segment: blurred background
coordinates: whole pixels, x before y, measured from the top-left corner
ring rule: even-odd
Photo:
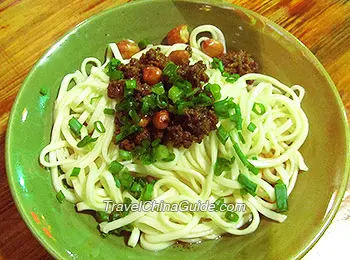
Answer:
[[[62,37],[64,33],[89,17],[106,9],[128,2],[127,0],[14,0],[0,0],[0,199],[0,228],[1,232],[0,241],[0,259],[53,259],[33,236],[22,220],[16,208],[8,186],[5,168],[4,150],[5,136],[9,113],[21,84],[34,64],[52,44]],[[325,67],[337,87],[345,106],[348,120],[350,116],[350,0],[261,0],[257,1],[245,0],[227,1],[245,7],[263,15],[282,26],[298,38],[312,51]],[[350,238],[350,189],[348,189],[340,209],[334,221],[321,239],[304,259],[350,259],[350,252],[348,245]]]

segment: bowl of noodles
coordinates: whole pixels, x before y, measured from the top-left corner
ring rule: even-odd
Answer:
[[[304,45],[280,27],[255,13],[236,6],[218,3],[183,1],[143,1],[131,3],[108,10],[87,20],[68,33],[45,54],[35,66],[23,84],[12,111],[7,137],[6,151],[9,182],[18,208],[30,229],[53,256],[60,258],[128,258],[132,259],[183,258],[248,258],[271,259],[300,258],[316,243],[334,217],[345,190],[348,176],[348,129],[341,101],[334,85],[323,67]],[[153,15],[143,15],[145,9]]]

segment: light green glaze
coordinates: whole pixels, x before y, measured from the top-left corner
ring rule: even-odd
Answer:
[[[16,204],[28,226],[49,252],[58,258],[88,259],[92,258],[107,259],[201,259],[228,258],[245,259],[281,259],[298,258],[305,254],[323,233],[335,215],[346,187],[348,176],[349,157],[348,148],[349,141],[348,126],[342,104],[336,89],[323,67],[306,47],[280,27],[256,14],[242,8],[216,2],[211,8],[199,2],[152,0],[144,0],[131,3],[109,10],[91,18],[72,30],[50,49],[32,70],[23,84],[13,108],[7,133],[6,158],[8,178]],[[253,54],[261,65],[261,72],[274,76],[284,82],[303,85],[306,90],[306,96],[303,102],[303,107],[310,120],[310,133],[302,151],[311,170],[307,173],[302,173],[290,198],[290,208],[287,221],[282,224],[269,221],[263,217],[259,229],[253,234],[242,237],[227,236],[217,241],[205,242],[190,249],[172,248],[156,253],[145,251],[138,246],[133,249],[126,246],[122,238],[110,236],[106,239],[101,238],[96,228],[96,223],[91,216],[76,213],[73,205],[69,203],[59,204],[56,199],[48,171],[39,166],[38,157],[41,149],[48,143],[51,129],[53,103],[63,76],[78,69],[83,59],[89,56],[103,58],[107,43],[126,38],[137,40],[147,38],[154,42],[160,42],[170,29],[181,23],[189,24],[190,28],[203,24],[212,24],[221,28],[227,38],[229,49],[244,49]],[[46,100],[38,95],[41,87],[50,88],[50,99]]]

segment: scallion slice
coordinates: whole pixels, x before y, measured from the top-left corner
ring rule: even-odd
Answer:
[[[115,114],[115,110],[110,108],[105,108],[104,110],[104,114],[113,115]]]
[[[97,121],[95,122],[94,123],[94,129],[99,133],[105,133],[106,131],[106,130],[102,122],[101,121]]]
[[[218,69],[222,74],[224,71],[224,66],[221,60],[217,58],[213,58],[213,60],[211,64],[211,65],[213,69]]]
[[[114,70],[108,73],[108,74],[111,80],[119,80],[124,78],[123,72],[119,70]]]
[[[158,145],[158,146],[154,148],[154,156],[157,161],[160,161],[166,158],[170,155],[168,148],[164,145]]]
[[[179,88],[175,86],[174,86],[170,88],[168,93],[168,97],[172,100],[173,103],[175,103],[181,99],[181,96],[182,98],[184,94],[182,90]]]
[[[149,44],[151,44],[148,40],[144,39],[143,39],[139,41],[138,45],[141,50],[145,49]]]
[[[260,103],[256,102],[255,102],[253,106],[252,111],[258,115],[263,115],[266,111],[266,109],[264,105]]]
[[[221,175],[223,171],[229,171],[231,168],[231,161],[230,161],[226,159],[218,157],[216,162],[214,166],[214,174],[215,176],[219,176]]]
[[[225,218],[230,222],[237,222],[239,220],[239,216],[237,215],[238,214],[232,211],[227,211],[225,214]]]
[[[226,130],[223,125],[220,125],[218,129],[217,130],[217,136],[220,141],[224,146],[227,140],[228,140],[229,136],[228,132]]]
[[[275,189],[276,203],[278,212],[284,212],[288,210],[288,199],[287,188],[285,184],[280,180],[275,184],[274,191]]]
[[[248,130],[253,133],[257,127],[253,122],[250,122],[248,126],[247,127]]]
[[[121,160],[128,161],[132,159],[132,153],[121,149],[119,151],[119,156]]]
[[[232,140],[234,149],[236,153],[240,159],[241,161],[248,169],[250,171],[254,174],[257,175],[259,173],[259,169],[257,168],[249,162],[247,158],[243,153],[238,144],[233,140]],[[232,139],[234,138],[230,138]]]
[[[147,200],[151,200],[153,191],[153,185],[151,184],[146,184],[145,189],[144,187],[143,193],[141,197],[141,200],[145,201]]]
[[[162,83],[158,83],[154,85],[153,84],[152,91],[152,92],[156,94],[157,95],[161,95],[165,93],[164,85]]]
[[[61,203],[64,201],[65,198],[65,195],[63,193],[61,189],[58,193],[57,191],[56,197],[60,204]]]
[[[77,135],[80,135],[80,131],[83,125],[74,117],[72,117],[69,121],[69,126],[72,132]]]
[[[70,176],[71,177],[77,177],[79,174],[81,170],[81,168],[75,167],[74,167]]]
[[[108,170],[113,174],[117,174],[125,167],[122,164],[117,161],[112,161],[110,165]]]
[[[238,136],[241,142],[241,143],[245,144],[246,143],[242,133],[241,131],[238,131]]]
[[[247,192],[254,196],[256,195],[257,188],[257,184],[254,182],[250,180],[250,178],[243,174],[239,174],[238,178],[238,182],[242,185],[243,185]]]
[[[130,189],[132,184],[134,180],[134,177],[131,175],[129,171],[124,169],[121,173],[120,171],[119,177],[120,181],[122,187],[128,190]]]
[[[90,143],[94,142],[99,138],[92,138],[92,137],[88,135],[84,137],[81,141],[77,143],[77,147],[81,148],[84,147]]]
[[[169,62],[163,70],[163,75],[168,77],[170,81],[170,82],[174,82],[176,81],[178,77],[177,72],[178,66],[172,62]]]
[[[220,211],[222,208],[223,210],[222,206],[224,203],[225,202],[223,197],[218,199],[214,202],[215,207],[214,208],[215,211]]]
[[[138,114],[135,109],[131,109],[128,114],[129,114],[129,115],[134,122],[134,123],[138,124],[141,119],[139,115]]]

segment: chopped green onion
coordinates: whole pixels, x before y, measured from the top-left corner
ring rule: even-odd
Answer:
[[[198,87],[196,88],[190,92],[185,95],[186,98],[188,98],[195,95],[199,90],[200,92],[200,88]]]
[[[170,153],[169,156],[163,159],[164,162],[170,162],[174,160],[176,156],[175,155],[174,153]]]
[[[103,222],[108,222],[109,220],[109,214],[107,212],[103,211],[96,211],[95,216],[96,221],[100,223]]]
[[[226,98],[226,99],[218,101],[214,103],[214,111],[216,114],[218,116],[222,118],[229,118],[230,116],[230,110],[232,110],[236,106],[232,98]]]
[[[134,79],[127,79],[129,80],[125,80],[125,88],[128,89],[135,89],[136,87],[136,80]]]
[[[136,182],[133,182],[132,187],[131,185],[130,191],[134,192],[138,192],[141,191],[141,187],[142,188],[140,184]]]
[[[239,219],[239,215],[238,217],[237,213],[231,211],[227,211],[225,214],[225,218],[230,222],[237,222]]]
[[[276,203],[278,212],[284,212],[288,210],[288,199],[287,188],[285,184],[280,180],[275,184],[274,190],[275,188]]]
[[[216,162],[214,166],[214,174],[215,176],[219,176],[221,175],[223,171],[229,171],[231,167],[231,161],[230,161],[226,159],[218,157]]]
[[[241,142],[244,144],[246,143],[242,133],[240,132],[242,131],[238,131],[238,136]]]
[[[147,114],[151,110],[155,108],[156,108],[156,95],[152,94],[150,95],[148,95],[142,98],[142,106],[141,111],[143,115]]]
[[[121,184],[123,188],[128,189],[130,189],[133,182],[134,178],[129,172],[130,171],[125,170],[121,172],[119,177],[120,181]]]
[[[258,115],[263,115],[266,111],[266,109],[264,105],[260,103],[255,102],[253,106],[252,111]]]
[[[116,161],[112,161],[110,165],[108,170],[113,174],[116,174],[120,172],[124,167],[122,164],[115,160]]]
[[[224,203],[225,202],[223,197],[218,199],[214,202],[215,207],[214,208],[215,211],[219,211]]]
[[[63,193],[61,189],[58,193],[57,191],[56,197],[60,204],[61,203],[64,201],[65,198],[65,195]]]
[[[184,113],[184,109],[189,107],[193,106],[193,102],[189,101],[182,101],[178,102],[176,114],[182,115]]]
[[[141,200],[146,201],[146,200],[150,200],[152,197],[153,189],[153,185],[151,184],[146,184],[145,189],[144,188],[143,193],[141,197]]]
[[[97,96],[90,99],[90,103],[92,106],[94,102],[96,99],[96,101],[100,99],[102,96],[102,95],[98,96]]]
[[[213,58],[213,60],[211,64],[211,65],[213,69],[218,69],[222,74],[224,71],[224,66],[221,60],[217,58]]]
[[[128,126],[124,127],[124,126],[122,127],[120,133],[116,135],[116,141],[117,143],[123,140],[127,137],[137,132],[138,130],[139,132],[139,127],[138,127],[134,125],[133,125],[129,127]]]
[[[80,131],[83,125],[74,117],[72,117],[69,121],[69,126],[72,132],[77,135],[80,135]]]
[[[48,89],[46,88],[42,88],[40,89],[40,93],[43,97],[44,96],[48,95]]]
[[[218,129],[217,130],[217,136],[220,141],[224,146],[227,140],[228,140],[229,136],[228,132],[226,130],[223,125],[220,125]]]
[[[95,130],[99,133],[105,133],[106,131],[106,130],[102,122],[100,121],[96,121],[95,123],[94,121],[94,126]]]
[[[192,92],[192,85],[189,81],[185,80],[179,80],[175,82],[174,85],[184,92],[184,93],[188,93]]]
[[[119,153],[120,159],[123,160],[128,161],[132,159],[132,153],[121,149],[120,148]]]
[[[152,164],[155,160],[156,159],[152,158],[151,154],[147,153],[143,153],[145,154],[141,154],[140,159],[141,163],[144,165],[148,165]]]
[[[243,121],[241,111],[239,105],[235,105],[234,109],[235,111],[235,119],[236,119],[235,121],[237,130],[242,130],[242,123]]]
[[[256,183],[250,180],[247,176],[243,174],[239,174],[238,178],[238,182],[242,185],[243,185],[247,192],[254,196],[256,195],[257,185]]]
[[[252,159],[253,160],[258,160],[257,156],[253,156]]]
[[[153,84],[152,91],[152,92],[156,94],[157,95],[161,95],[165,93],[165,91],[164,87],[162,83],[158,83],[154,85]]]
[[[117,188],[120,188],[121,184],[120,181],[116,175],[115,174],[113,175],[115,182],[115,184]]]
[[[162,139],[159,138],[155,139],[153,142],[152,140],[151,146],[154,147],[158,146],[160,144],[161,140]]]
[[[250,122],[250,123],[247,127],[248,130],[253,133],[257,127],[253,122]]]
[[[125,86],[124,93],[124,97],[132,96],[134,94],[134,90],[136,87],[136,80],[134,79],[127,79],[129,80],[125,80]]]
[[[109,73],[117,69],[115,68],[118,67],[121,63],[121,61],[113,57],[112,59],[111,57],[110,63],[109,61],[107,68],[108,66],[108,70],[107,74],[109,75]]]
[[[254,174],[257,175],[259,173],[259,169],[257,168],[249,162],[247,158],[243,153],[238,144],[232,140],[234,149],[241,161],[248,169],[250,171]]]
[[[200,106],[211,106],[212,104],[213,103],[211,98],[204,93],[200,93],[197,97],[193,98],[192,102],[197,105]]]
[[[131,109],[128,114],[129,114],[129,115],[134,122],[134,123],[138,123],[141,119],[139,115],[137,113],[135,109]]]
[[[81,170],[81,168],[75,167],[74,167],[70,176],[71,177],[77,177],[79,174]]]
[[[220,100],[221,98],[221,87],[217,84],[212,84],[208,83],[206,87],[208,86],[209,90],[214,98],[216,100]]]
[[[145,49],[149,44],[151,44],[148,40],[144,39],[143,39],[139,41],[138,45],[141,50]]]
[[[226,82],[233,83],[237,81],[239,79],[240,75],[238,74],[230,74],[226,72],[224,72],[223,75],[225,78]]]
[[[168,100],[166,96],[167,95],[157,95],[156,99],[156,103],[158,107],[162,109],[166,108],[168,104]]]
[[[247,194],[249,192],[244,188],[242,189],[240,189],[240,193],[242,196]]]
[[[177,72],[178,66],[172,62],[169,62],[163,70],[163,75],[169,77],[170,82],[175,82],[178,77]]]
[[[96,141],[99,138],[92,138],[92,137],[88,135],[84,137],[81,141],[77,143],[77,147],[80,148],[84,147],[89,144]]]
[[[114,70],[110,72],[109,71],[109,76],[111,80],[119,80],[124,78],[123,72],[119,70]]]
[[[115,110],[110,108],[105,108],[104,110],[104,114],[113,115],[115,114]]]
[[[159,146],[155,147],[154,152],[154,156],[157,161],[160,161],[168,157],[169,156],[169,152],[168,148],[164,145],[157,145]]]
[[[175,86],[174,86],[170,88],[168,94],[169,98],[174,102],[172,103],[175,103],[180,100],[183,95],[183,91],[177,87]]]

